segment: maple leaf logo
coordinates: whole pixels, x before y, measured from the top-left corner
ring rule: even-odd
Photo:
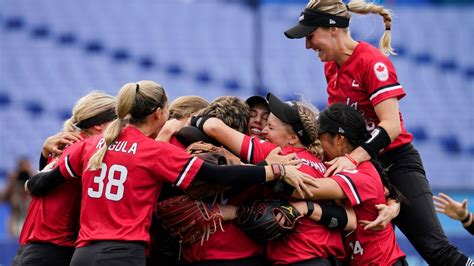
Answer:
[[[386,65],[381,62],[377,62],[374,66],[373,69],[378,80],[383,81],[387,81],[389,77],[388,69]]]

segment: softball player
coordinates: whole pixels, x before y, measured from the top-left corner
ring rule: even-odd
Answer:
[[[79,180],[72,180],[62,184],[44,196],[33,196],[21,234],[19,239],[22,251],[18,261],[19,265],[69,265],[74,251],[74,244],[78,231],[81,190]],[[115,111],[115,98],[102,92],[92,92],[79,100],[73,108],[72,115],[64,124],[64,132],[79,131],[83,138],[99,134],[107,125],[111,121],[116,118]],[[51,146],[43,151],[43,158],[47,150],[52,150]]]
[[[249,127],[248,134],[251,136],[255,136],[263,140],[262,130],[266,126],[268,119],[269,113],[268,105],[268,101],[264,98],[260,96],[255,95],[250,97],[245,101],[250,108],[250,115],[248,129]]]
[[[39,193],[47,193],[50,188],[67,179],[82,178],[82,195],[79,234],[71,265],[145,265],[145,248],[149,243],[149,230],[152,212],[163,182],[170,182],[183,189],[187,188],[193,180],[230,185],[236,183],[257,184],[273,180],[279,174],[272,171],[272,167],[238,166],[221,167],[210,164],[190,155],[167,143],[155,141],[154,139],[168,118],[168,110],[167,97],[163,88],[153,81],[142,81],[138,83],[129,83],[124,85],[118,94],[116,111],[118,118],[109,125],[103,136],[93,137],[68,147],[61,157],[56,168],[48,172],[39,173],[30,179],[27,189],[34,188]],[[314,184],[313,180],[305,174],[300,172],[293,166],[280,166],[280,170],[286,171],[286,176],[280,175],[285,181],[298,187],[300,191],[309,189],[305,184]],[[127,120],[128,126],[124,127]]]
[[[268,97],[270,113],[267,125],[262,132],[268,142],[244,135],[227,127],[217,119],[211,119],[202,126],[205,133],[221,142],[241,157],[242,161],[248,163],[258,163],[265,160],[266,156],[276,147],[281,147],[283,154],[295,153],[302,163],[300,170],[316,178],[322,178],[326,169],[324,165],[320,160],[322,156],[321,146],[317,138],[316,112],[300,102],[284,103],[273,95],[269,93]],[[344,250],[339,230],[331,230],[319,223],[314,222],[307,218],[303,218],[296,228],[296,233],[290,234],[287,239],[276,240],[267,242],[267,258],[272,264],[281,265],[330,265],[329,257],[332,256],[340,258],[344,258]]]
[[[342,171],[328,178],[318,179],[318,187],[313,189],[314,199],[343,199],[354,208],[358,220],[371,220],[376,218],[378,214],[376,204],[386,204],[384,192],[384,185],[390,190],[393,198],[398,198],[398,194],[394,191],[388,182],[383,183],[380,175],[373,163],[368,161],[356,165],[356,169]],[[323,147],[325,158],[330,160],[340,156],[344,156],[353,161],[349,153],[356,147],[368,139],[370,135],[365,126],[365,121],[362,115],[352,108],[341,103],[335,103],[318,115],[319,138]],[[360,225],[346,237],[346,246],[351,247],[350,265],[406,265],[405,255],[396,242],[395,233],[392,225],[388,224],[383,230],[366,230]]]
[[[433,207],[431,189],[427,180],[420,156],[411,143],[414,137],[405,129],[403,119],[398,108],[398,101],[406,95],[399,82],[393,65],[386,55],[394,53],[390,41],[391,16],[389,11],[380,6],[362,1],[350,1],[346,6],[341,0],[311,0],[301,14],[297,25],[284,33],[289,38],[306,38],[306,48],[314,50],[322,62],[325,62],[325,74],[327,82],[328,101],[329,105],[337,102],[344,103],[363,113],[367,123],[367,128],[372,134],[372,138],[352,151],[350,155],[358,163],[377,157],[388,170],[389,179],[402,193],[410,204],[402,204],[400,214],[394,221],[416,249],[430,265],[465,265],[468,258],[449,242],[442,229]],[[383,16],[385,31],[380,43],[381,52],[366,42],[352,40],[349,31],[350,12],[361,14],[374,13]],[[341,156],[331,160],[326,176],[344,169],[353,169],[354,165],[347,157]]]

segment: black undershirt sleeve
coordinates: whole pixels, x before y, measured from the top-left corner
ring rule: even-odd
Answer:
[[[47,164],[48,158],[43,157],[43,155],[44,154],[40,153],[39,166],[39,170],[42,170]]]
[[[226,185],[237,185],[245,187],[249,187],[255,185],[264,184],[266,179],[265,168],[261,166],[260,167],[256,166],[241,165],[231,166],[220,166],[216,165],[206,162],[204,162],[197,173],[194,179],[196,181],[201,181],[213,184]]]
[[[51,190],[65,181],[65,179],[62,175],[58,166],[52,170],[45,172],[41,172],[33,176],[28,180],[27,187],[29,192],[34,196],[43,196],[47,194]]]
[[[474,235],[474,220],[469,226],[465,227],[464,228],[472,235]]]

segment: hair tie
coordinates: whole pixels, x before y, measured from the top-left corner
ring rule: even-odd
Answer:
[[[391,26],[386,26],[385,29],[385,31],[390,31],[391,30]]]
[[[350,11],[349,5],[348,4],[345,5],[347,9],[347,11]]]
[[[137,82],[136,87],[136,93],[140,92],[139,91],[139,85]]]

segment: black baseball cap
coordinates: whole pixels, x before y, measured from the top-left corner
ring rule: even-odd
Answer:
[[[318,134],[321,134],[327,132],[331,133],[344,135],[350,139],[357,139],[362,131],[360,129],[352,127],[346,124],[344,120],[342,115],[338,120],[331,112],[331,108],[329,107],[319,113],[317,122],[318,128]],[[338,105],[342,106],[342,109],[348,109],[344,112],[354,112],[355,110],[351,107],[344,104],[337,103],[333,105]]]
[[[268,102],[264,97],[256,95],[255,95],[246,99],[246,101],[247,105],[252,106],[257,104],[261,104],[267,106],[268,108]]]
[[[284,122],[290,124],[293,129],[296,133],[303,145],[308,145],[312,142],[309,136],[305,130],[300,118],[299,115],[297,103],[293,101],[291,102],[283,102],[277,97],[271,93],[267,93],[267,98],[270,112],[278,118]]]
[[[345,28],[349,26],[349,19],[344,17],[332,15],[327,13],[321,12],[306,8],[300,15],[298,22],[298,24],[284,32],[284,33],[287,38],[294,39],[304,38],[305,37],[316,30],[318,26],[329,27],[334,27]]]

